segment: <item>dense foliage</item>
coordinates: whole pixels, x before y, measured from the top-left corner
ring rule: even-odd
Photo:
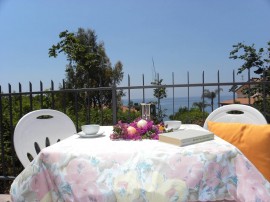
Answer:
[[[213,90],[215,91],[210,91],[209,89],[205,89],[202,95],[202,99],[203,97],[209,99],[210,99],[211,103],[208,105],[210,105],[213,112],[214,108],[214,100],[218,94],[219,92],[223,90],[222,88],[218,88],[218,89]]]
[[[90,29],[86,30],[80,27],[76,33],[68,32],[67,30],[60,33],[58,37],[62,40],[55,45],[53,45],[49,50],[49,57],[57,57],[59,53],[63,53],[67,56],[68,63],[66,67],[66,71],[65,88],[72,89],[87,88],[106,87],[118,84],[122,81],[124,73],[123,72],[123,64],[119,61],[112,67],[110,60],[107,55],[105,50],[104,43],[97,41],[97,36],[94,31]],[[112,96],[110,92],[104,92],[101,94],[97,91],[88,92],[89,95],[88,102],[91,106],[98,106],[105,105],[107,106],[111,104]],[[80,95],[81,99],[86,99],[86,95]],[[119,92],[119,97],[124,93]],[[68,99],[72,101],[72,98],[68,98]]]
[[[178,112],[175,113],[175,115],[170,115],[169,118],[173,120],[181,120],[183,124],[197,124],[201,126],[203,126],[205,119],[208,115],[208,113],[206,112],[202,112],[201,109],[193,107],[190,109],[189,109],[186,107],[180,107],[178,111]]]
[[[156,99],[157,97],[157,102],[151,102],[154,103],[156,106],[157,112],[155,117],[152,118],[154,118],[154,122],[157,123],[164,121],[162,120],[167,116],[166,114],[166,110],[168,109],[162,109],[160,104],[161,100],[162,99],[167,97],[166,87],[158,87],[153,90],[153,95]],[[150,84],[154,85],[161,86],[163,81],[163,79],[159,79],[159,77],[158,77]]]
[[[250,76],[251,69],[255,69],[254,72],[258,76],[257,85],[252,85],[248,88],[243,89],[243,93],[250,96],[253,96],[256,100],[253,106],[260,110],[262,112],[264,112],[264,106],[266,107],[265,114],[266,117],[269,123],[270,121],[270,85],[265,85],[260,82],[265,81],[270,81],[270,41],[269,41],[266,48],[262,48],[256,49],[254,44],[250,46],[243,43],[239,43],[235,45],[233,45],[233,49],[230,53],[230,58],[236,60],[236,59],[244,61],[243,63],[238,69],[238,75],[247,70]],[[266,98],[264,103],[263,98]]]

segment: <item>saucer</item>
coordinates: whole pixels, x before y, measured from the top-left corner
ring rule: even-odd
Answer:
[[[82,131],[78,133],[77,133],[80,137],[87,138],[91,138],[100,136],[104,134],[104,131],[99,131],[99,132],[95,134],[91,134],[87,135]]]

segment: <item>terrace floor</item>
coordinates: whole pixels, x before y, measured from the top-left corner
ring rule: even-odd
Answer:
[[[10,195],[6,194],[0,194],[0,202],[10,202],[11,200]]]

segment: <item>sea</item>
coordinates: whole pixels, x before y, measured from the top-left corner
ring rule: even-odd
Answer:
[[[168,120],[170,115],[172,115],[176,113],[181,106],[181,108],[186,107],[188,107],[188,98],[186,97],[175,97],[174,100],[174,106],[173,103],[173,98],[171,97],[167,98],[164,98],[160,100],[161,104],[161,109],[164,110],[165,110],[165,114],[167,115],[164,119],[164,120]],[[194,102],[202,102],[202,100],[201,96],[195,96],[193,97],[189,97],[189,107],[191,108]],[[220,97],[220,101],[228,100],[233,99],[232,95],[221,95]],[[134,103],[133,104],[137,103],[139,104],[143,102],[143,99],[141,98],[137,99],[132,99],[130,100]],[[157,99],[155,98],[145,98],[145,103],[152,102],[157,102]],[[218,98],[216,97],[214,100],[214,109],[218,108],[219,106],[218,102]],[[124,106],[128,106],[128,99],[122,99],[122,100]],[[207,111],[209,114],[212,110],[211,106],[209,106],[205,108],[206,113]],[[205,102],[209,104],[211,103],[211,100],[206,98],[205,97]]]

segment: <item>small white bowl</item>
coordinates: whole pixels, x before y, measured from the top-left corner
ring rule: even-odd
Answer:
[[[81,128],[84,133],[84,134],[89,135],[97,134],[100,128],[100,125],[96,124],[91,124],[87,125],[82,125]]]
[[[181,121],[177,120],[171,120],[169,121],[164,121],[165,128],[168,130],[172,130],[171,129],[175,130],[179,129],[181,125]]]

